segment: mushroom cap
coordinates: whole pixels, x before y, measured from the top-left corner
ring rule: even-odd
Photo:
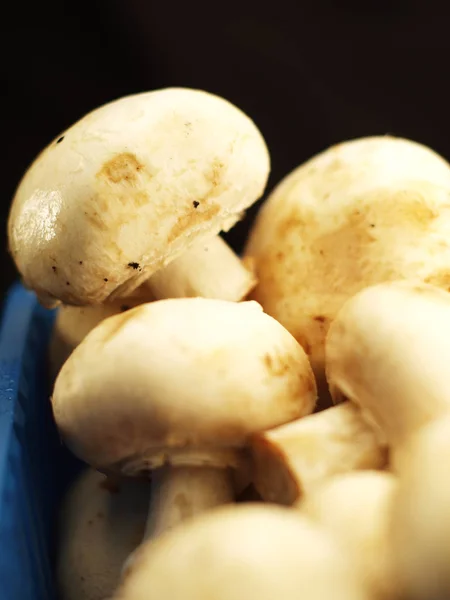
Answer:
[[[198,240],[212,236],[233,226],[242,216],[242,212],[263,194],[270,167],[269,154],[261,134],[251,119],[228,101],[203,91],[179,88],[171,88],[124,97],[100,107],[79,120],[40,154],[25,174],[17,189],[10,212],[8,230],[10,251],[26,285],[35,290],[43,304],[53,305],[59,300],[67,304],[81,305],[100,303],[110,297],[125,295],[156,271],[167,264]]]
[[[392,569],[391,540],[391,514],[393,501],[397,491],[398,479],[392,473],[376,471],[358,471],[334,476],[321,484],[301,501],[298,505],[304,514],[316,522],[343,543],[351,555],[354,562],[358,564],[367,584],[373,589],[375,598],[386,600],[390,598],[397,598],[397,582]]]
[[[203,298],[161,300],[143,305],[104,320],[78,346],[64,365],[55,383],[53,398],[53,411],[61,434],[72,451],[88,463],[102,470],[115,470],[132,475],[166,463],[190,466],[236,466],[236,450],[243,447],[252,433],[283,423],[312,412],[316,398],[316,386],[312,371],[303,349],[289,333],[254,302],[237,303]]]
[[[55,379],[62,366],[74,349],[96,325],[106,318],[123,312],[138,305],[153,300],[148,284],[144,284],[137,289],[132,296],[119,300],[98,305],[82,306],[61,305],[58,310],[52,333],[49,351],[51,381]]]
[[[381,440],[385,440],[396,452],[412,433],[429,421],[450,411],[450,371],[448,367],[448,359],[450,352],[450,294],[432,285],[402,281],[379,284],[365,289],[346,302],[329,330],[326,347],[326,371],[331,393],[336,402],[347,398],[360,406],[365,419],[375,427]]]
[[[450,597],[450,577],[449,566],[450,544],[450,481],[448,475],[450,460],[450,415],[440,418],[428,424],[410,438],[399,472],[399,488],[394,503],[391,527],[394,565],[405,597],[413,600],[444,599]]]
[[[426,147],[407,140],[388,137],[373,137],[346,142],[328,149],[289,174],[275,189],[262,206],[248,240],[245,255],[254,260],[258,284],[251,296],[292,333],[310,355],[312,365],[318,379],[324,374],[324,341],[329,325],[346,299],[369,285],[396,279],[418,279],[450,289],[450,169],[448,163]]]
[[[116,486],[109,483],[105,476],[91,469],[86,469],[72,485],[67,494],[61,510],[59,522],[59,540],[56,573],[57,585],[61,600],[102,600],[111,596],[119,582],[122,567],[124,562],[140,543],[144,535],[150,492],[149,480],[130,480],[120,481]]]
[[[122,583],[115,596],[115,600],[149,600],[166,598],[172,600],[238,600],[272,600],[276,598],[287,600],[323,600],[328,597],[337,600],[360,600],[368,598],[362,590],[352,567],[341,550],[327,534],[293,510],[267,505],[249,504],[239,506],[220,508],[192,520],[155,541],[143,544],[136,554],[136,559],[125,573]]]

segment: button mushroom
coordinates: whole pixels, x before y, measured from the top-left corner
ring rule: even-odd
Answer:
[[[368,591],[374,599],[387,600],[399,597],[398,583],[393,568],[391,529],[391,514],[393,501],[397,488],[397,478],[390,473],[373,471],[360,471],[336,476],[324,482],[298,503],[298,508],[307,516],[337,538],[351,557],[354,568],[360,572],[362,579],[368,587]]]
[[[157,469],[155,476],[156,486],[148,527],[148,535],[156,535],[187,517],[228,499],[233,495],[227,469],[238,468],[242,459],[242,451],[252,434],[310,413],[315,408],[316,388],[313,373],[303,349],[289,333],[254,302],[236,303],[212,299],[192,298],[164,300],[142,305],[102,321],[78,346],[61,369],[56,381],[52,400],[55,419],[63,438],[74,453],[99,470],[133,476]]]
[[[418,279],[448,289],[450,284],[450,171],[448,163],[428,148],[411,141],[385,136],[353,140],[333,147],[313,158],[287,176],[275,189],[262,207],[249,238],[245,254],[254,261],[258,284],[251,296],[292,333],[308,352],[320,389],[324,374],[324,341],[329,326],[346,299],[369,285],[396,279]]]
[[[91,469],[86,469],[75,481],[69,490],[63,503],[59,521],[59,541],[57,553],[56,578],[60,600],[102,600],[111,596],[119,581],[123,562],[141,540],[144,532],[150,491],[148,481],[126,480],[116,484],[109,482],[105,476]]]
[[[398,493],[394,501],[392,524],[392,535],[396,573],[401,585],[403,597],[413,600],[447,600],[450,596],[450,574],[449,567],[450,545],[450,484],[448,471],[450,462],[450,416],[445,416],[425,426],[410,439],[400,473]]]
[[[74,306],[61,304],[58,308],[49,347],[49,354],[51,381],[53,382],[62,366],[72,352],[93,328],[103,320],[116,314],[122,313],[140,304],[146,303],[155,299],[149,288],[147,281],[126,298],[91,306]]]
[[[423,283],[401,282],[392,282],[369,287],[347,301],[329,330],[326,347],[327,375],[331,393],[336,402],[347,399],[359,405],[365,418],[376,430],[378,438],[391,446],[391,456],[394,468],[401,461],[402,447],[410,435],[432,419],[449,412],[450,408],[450,372],[448,366],[448,358],[450,350],[450,295],[438,288]]]
[[[220,237],[216,237],[211,240],[195,244],[180,257],[156,273],[128,297],[92,306],[82,306],[60,305],[54,325],[50,347],[50,362],[51,380],[54,381],[60,369],[72,351],[97,324],[108,317],[149,301],[166,297],[189,297],[196,296],[198,290],[202,291],[202,296],[233,301],[238,301],[245,297],[249,290],[250,270],[240,268],[240,260]],[[230,276],[224,279],[220,267],[225,259],[229,265],[235,262],[236,268],[230,272]],[[195,265],[195,269],[190,268],[191,264]],[[231,282],[230,277],[234,278]]]
[[[237,285],[235,295],[240,296],[253,286],[254,278],[218,238],[212,240],[219,232],[228,230],[240,219],[244,211],[263,194],[269,171],[269,155],[261,134],[251,119],[226,100],[203,91],[179,88],[170,88],[125,97],[98,108],[81,119],[50,144],[31,165],[19,185],[11,208],[8,227],[10,251],[25,284],[36,292],[42,303],[51,306],[59,302],[75,305],[89,305],[128,295],[145,280],[198,243],[197,253],[203,253],[202,243],[217,244],[213,256],[220,262],[214,266],[221,275],[220,288],[233,295],[232,286]],[[191,291],[193,295],[203,295],[203,279],[197,271],[204,260],[183,265],[193,271],[192,280],[199,287]],[[159,279],[156,285],[160,294],[165,295],[163,282]],[[208,293],[214,293],[206,276]],[[178,287],[170,280],[170,289]]]
[[[147,282],[147,287],[155,299],[191,297],[200,296],[208,298],[214,298],[232,301],[241,301],[257,283],[250,264],[247,268],[242,268],[242,262],[222,238],[217,237],[197,243],[180,257],[155,273]],[[227,269],[225,275],[222,269],[223,264]]]
[[[387,462],[386,449],[380,446],[372,429],[363,420],[359,408],[347,402],[340,405],[255,435],[251,442],[254,472],[254,485],[263,498],[267,501],[288,505],[292,504],[304,494],[308,494],[319,484],[336,474],[358,469],[371,469],[382,468]]]
[[[347,556],[328,534],[294,511],[280,507],[250,504],[216,509],[207,514],[196,518],[154,541],[145,543],[137,552],[136,560],[126,572],[113,600],[240,600],[326,600],[368,600],[367,596]]]

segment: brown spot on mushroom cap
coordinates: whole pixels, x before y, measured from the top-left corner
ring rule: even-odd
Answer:
[[[152,175],[145,166],[135,155],[129,152],[125,152],[116,155],[106,162],[96,174],[96,184],[95,191],[84,213],[85,217],[90,225],[101,231],[115,231],[128,221],[135,210],[147,204],[149,200],[147,192],[148,185]]]
[[[139,173],[145,166],[139,161],[135,155],[129,152],[128,152],[118,154],[105,163],[97,174],[97,178],[103,178],[114,184],[125,182],[131,184],[137,181]]]
[[[219,186],[221,182],[223,171],[225,166],[223,162],[217,158],[212,161],[210,170],[205,172],[205,177],[212,185],[214,189]]]
[[[186,206],[186,212],[178,217],[174,225],[168,235],[168,243],[172,242],[176,239],[184,234],[188,229],[195,228],[213,219],[220,211],[220,204],[211,202],[211,200],[227,189],[222,183],[225,164],[216,157],[211,163],[210,168],[203,173],[206,180],[210,185],[208,190],[200,197],[192,202],[196,211],[189,210]]]
[[[327,319],[328,318],[322,315],[318,315],[313,317],[314,320],[320,323],[326,323]]]
[[[450,292],[450,269],[444,269],[433,273],[424,280],[424,282],[435,286]],[[430,289],[423,287],[417,286],[416,292],[424,293],[428,293]]]
[[[260,303],[266,312],[283,324],[294,336],[311,358],[316,374],[323,369],[323,348],[329,325],[347,298],[355,294],[364,287],[385,281],[417,277],[418,261],[409,257],[417,246],[424,246],[423,255],[430,254],[428,238],[443,210],[448,210],[449,206],[438,204],[446,198],[441,196],[434,200],[440,192],[427,184],[406,184],[395,189],[379,188],[344,201],[336,198],[336,207],[330,204],[325,215],[319,202],[314,205],[275,195],[268,202],[254,228],[246,252],[255,261],[258,283],[250,297]],[[450,291],[450,270],[443,270],[438,277],[434,276],[431,282]]]
[[[205,206],[202,210],[190,211],[178,217],[177,220],[171,229],[168,236],[168,243],[172,242],[177,238],[181,236],[189,229],[194,228],[213,219],[220,211],[220,205],[215,203]]]
[[[273,353],[272,354],[266,353],[263,358],[265,364],[270,375],[276,377],[281,376],[287,373],[291,369],[295,368],[295,365],[298,359],[291,353],[287,354]]]

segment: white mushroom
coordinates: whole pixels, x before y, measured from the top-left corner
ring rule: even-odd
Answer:
[[[316,386],[309,362],[301,346],[277,321],[265,314],[256,302],[237,303],[211,299],[191,298],[158,301],[140,306],[105,320],[89,333],[65,363],[56,381],[52,400],[55,419],[64,440],[76,455],[98,469],[132,476],[159,469],[155,476],[156,488],[149,518],[148,535],[155,535],[191,515],[231,499],[234,494],[227,470],[240,467],[242,452],[252,434],[313,412],[316,396]]]
[[[111,596],[118,584],[123,563],[142,538],[145,527],[150,489],[148,481],[126,480],[116,484],[109,482],[105,476],[91,469],[87,469],[77,478],[68,491],[64,500],[59,519],[59,542],[57,552],[56,579],[60,600],[102,600]]]
[[[450,546],[450,484],[449,475],[450,453],[450,416],[445,416],[427,425],[411,438],[403,458],[400,472],[398,493],[395,499],[392,523],[393,546],[396,571],[405,598],[412,600],[447,600],[450,596],[450,572],[449,568]]]
[[[196,243],[179,258],[173,261],[165,268],[160,270],[127,297],[98,305],[82,306],[60,305],[56,319],[50,345],[50,364],[51,380],[54,381],[60,369],[73,350],[96,325],[106,318],[124,311],[143,303],[158,299],[180,297],[195,297],[200,289],[203,297],[215,298],[233,301],[238,301],[245,297],[249,290],[251,270],[240,268],[240,260],[219,236],[208,241]],[[220,266],[226,262],[231,266],[235,262],[236,268],[229,271],[229,276],[224,278]],[[194,269],[189,265],[195,265]]]
[[[155,273],[147,282],[147,287],[155,299],[194,297],[201,295],[206,298],[214,298],[232,301],[239,301],[246,297],[256,283],[250,263],[243,269],[243,263],[221,237],[216,237],[196,243],[180,257]],[[223,265],[227,270],[224,274]]]
[[[397,478],[390,473],[373,471],[360,471],[336,476],[322,483],[299,503],[298,507],[303,513],[329,532],[343,545],[351,558],[354,569],[358,570],[373,599],[386,600],[398,598],[398,583],[393,567],[391,531],[391,516],[393,500],[397,489]]]
[[[214,244],[211,238],[233,226],[241,217],[244,211],[263,194],[269,171],[269,154],[259,130],[247,116],[226,100],[199,90],[170,88],[125,97],[98,108],[81,119],[48,146],[28,169],[17,190],[10,212],[8,229],[10,251],[26,285],[36,291],[42,303],[52,305],[59,302],[76,305],[89,305],[128,295],[145,280],[198,243],[201,254],[204,241]],[[214,267],[221,273],[220,290],[237,284],[236,296],[253,287],[254,277],[230,252],[223,250],[223,242],[216,238],[218,247],[213,255],[221,261]],[[193,295],[203,295],[202,285],[206,278],[208,292],[212,294],[209,279],[198,274],[199,265],[185,264],[194,273],[185,277],[199,285]],[[165,295],[160,279],[156,285],[160,294]]]
[[[328,327],[345,301],[363,288],[380,282],[398,279],[422,280],[446,289],[450,289],[450,169],[448,163],[428,148],[408,140],[386,137],[363,138],[337,145],[318,155],[288,175],[275,189],[263,205],[250,234],[245,254],[254,261],[258,284],[251,296],[292,333],[308,353],[319,385],[324,373],[324,342]]]
[[[136,560],[126,572],[114,600],[254,600],[369,600],[348,557],[329,535],[294,511],[279,507],[250,504],[216,509],[207,514],[196,518],[154,541],[144,544],[137,552]]]
[[[126,311],[140,304],[154,300],[147,281],[130,296],[125,299],[118,300],[97,305],[83,306],[60,305],[58,309],[52,332],[49,349],[50,375],[53,383],[62,366],[72,352],[93,328],[106,318]]]
[[[334,475],[358,469],[373,469],[385,467],[387,460],[387,453],[385,448],[380,445],[373,431],[362,418],[360,410],[351,403],[347,402],[340,405],[257,434],[253,437],[251,446],[253,455],[254,485],[263,498],[267,501],[290,505],[304,495],[308,495],[315,487]]]
[[[405,282],[391,282],[367,288],[346,302],[329,330],[326,346],[327,376],[333,398],[337,401],[347,399],[359,405],[366,420],[372,424],[380,440],[391,445],[391,457],[394,467],[400,459],[402,446],[411,434],[431,420],[450,411],[450,373],[448,362],[450,351],[450,294],[430,285]]]

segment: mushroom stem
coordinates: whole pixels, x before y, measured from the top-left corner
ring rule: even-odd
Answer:
[[[365,422],[359,409],[352,403],[346,402],[316,414],[304,417],[264,432],[254,435],[251,444],[254,468],[254,485],[265,501],[289,505],[294,503],[321,483],[334,475],[362,469],[381,469],[387,464],[387,450],[379,442],[372,428]]]
[[[239,301],[246,297],[256,284],[256,279],[252,271],[241,260],[219,235],[207,240],[202,240],[193,244],[187,251],[151,276],[146,284],[156,299],[192,297],[218,298],[231,301]]]
[[[176,467],[167,466],[157,469],[152,476],[152,490],[149,514],[144,539],[154,538],[184,521],[214,507],[229,503],[234,500],[234,489],[229,469],[210,467]]]

